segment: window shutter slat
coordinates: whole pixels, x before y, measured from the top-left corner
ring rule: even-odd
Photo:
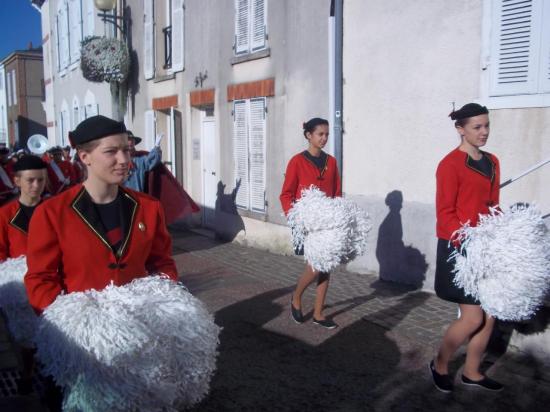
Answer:
[[[70,42],[70,48],[69,52],[70,58],[70,63],[74,63],[80,59],[80,43],[82,40],[82,21],[81,0],[70,0],[69,5],[69,22],[71,29],[69,34]]]
[[[494,2],[496,9],[493,15],[493,32],[491,42],[491,49],[490,96],[536,93],[536,79],[538,71],[537,65],[540,41],[537,35],[539,28],[539,4],[537,0],[508,1],[504,0],[498,0]]]
[[[265,0],[252,0],[253,9],[252,12],[252,25],[251,32],[252,30],[251,47],[252,51],[260,50],[264,48],[266,44],[266,19]]]
[[[172,71],[176,72],[184,70],[184,4],[183,0],[172,0],[172,67]]]
[[[265,134],[266,130],[265,123],[265,98],[250,99],[249,120],[249,152],[250,174],[250,206],[251,210],[259,212],[265,212],[265,175],[266,173],[265,168],[266,164],[265,159],[266,152],[265,147]]]
[[[234,102],[234,132],[233,141],[234,159],[235,183],[238,188],[236,198],[236,205],[239,207],[249,209],[249,191],[248,168],[248,141],[247,118],[247,102],[243,100]]]
[[[236,14],[235,21],[235,54],[247,53],[249,50],[249,30],[250,8],[250,0],[235,0],[235,10]]]
[[[154,55],[155,51],[154,46],[154,11],[153,0],[144,0],[144,75],[146,79],[150,79],[154,77],[155,71],[155,60]]]
[[[145,113],[145,141],[147,148],[147,150],[151,150],[154,146],[156,130],[156,125],[155,110],[146,110]]]
[[[65,3],[62,8],[60,16],[61,28],[61,39],[60,43],[61,59],[61,68],[64,69],[69,65],[69,52],[70,48],[69,41],[69,24],[68,7],[68,3]]]

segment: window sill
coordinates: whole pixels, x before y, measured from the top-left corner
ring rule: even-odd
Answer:
[[[171,73],[163,75],[159,76],[156,76],[153,80],[154,83],[157,83],[169,80],[175,79],[175,73]]]
[[[230,65],[235,65],[241,63],[260,59],[265,58],[270,56],[270,48],[266,48],[266,49],[261,50],[250,53],[240,55],[232,57],[230,61]]]
[[[247,217],[250,218],[265,222],[267,221],[267,214],[253,211],[245,209],[240,209],[242,208],[237,207],[237,209],[239,216]]]
[[[550,107],[550,94],[525,95],[501,96],[484,97],[479,99],[478,102],[487,106],[488,109],[506,109],[529,108],[535,108]]]

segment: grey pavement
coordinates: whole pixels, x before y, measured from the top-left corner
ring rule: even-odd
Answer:
[[[543,366],[529,358],[505,349],[505,337],[497,337],[492,345],[494,349],[486,358],[483,366],[487,373],[505,384],[506,390],[496,395],[458,385],[450,396],[438,392],[432,385],[427,366],[447,325],[456,315],[456,306],[440,300],[432,294],[379,280],[375,274],[350,273],[341,268],[332,274],[325,313],[341,326],[331,332],[311,323],[311,310],[314,294],[313,286],[305,295],[303,303],[307,321],[299,326],[289,318],[289,302],[293,287],[304,266],[303,259],[293,256],[282,256],[232,243],[225,243],[187,231],[173,230],[174,255],[182,280],[195,295],[200,298],[215,315],[216,322],[222,327],[217,368],[212,380],[210,394],[193,411],[456,411],[546,411],[550,402],[550,374]],[[24,397],[0,395],[0,411],[41,411],[36,395]],[[0,372],[18,370],[17,357],[0,322]],[[459,378],[465,354],[461,351],[452,365],[452,370]]]

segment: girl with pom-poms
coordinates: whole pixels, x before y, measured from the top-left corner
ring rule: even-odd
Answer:
[[[118,286],[151,272],[161,272],[176,280],[177,274],[175,264],[171,256],[171,239],[167,231],[163,213],[158,202],[146,195],[120,187],[126,177],[130,160],[126,130],[123,123],[98,115],[84,120],[68,135],[87,171],[88,177],[86,181],[44,202],[36,211],[30,226],[27,263],[28,267],[25,281],[30,303],[36,311],[40,312],[53,302],[59,294],[92,289],[101,290],[112,282]]]
[[[329,197],[341,196],[341,183],[335,157],[329,155],[322,150],[328,141],[329,131],[329,124],[327,120],[319,118],[313,118],[303,124],[303,133],[309,144],[307,149],[291,158],[288,164],[280,198],[283,210],[286,216],[292,207],[293,203],[301,197],[302,190],[307,189],[312,185],[317,187]],[[330,273],[316,271],[307,263],[304,271],[299,279],[290,303],[291,316],[296,323],[304,323],[304,317],[302,313],[302,296],[306,288],[317,279],[317,286],[313,314],[313,323],[328,329],[336,328],[337,324],[323,315],[323,309],[329,283]],[[296,255],[303,255],[303,250],[295,250]]]
[[[438,237],[435,282],[435,293],[442,299],[459,304],[460,317],[451,324],[445,333],[437,355],[430,363],[430,369],[435,386],[443,392],[452,392],[454,383],[449,374],[448,365],[452,356],[463,343],[467,342],[466,360],[461,380],[462,384],[475,386],[492,391],[498,391],[504,389],[501,384],[483,375],[479,370],[482,359],[494,326],[495,320],[481,309],[477,300],[465,294],[463,290],[454,284],[454,263],[451,255],[458,245],[452,234],[468,221],[472,227],[477,224],[480,214],[489,214],[489,207],[496,207],[499,202],[499,190],[500,172],[498,159],[493,155],[479,149],[487,143],[490,125],[487,108],[475,103],[469,103],[449,115],[455,122],[455,127],[461,138],[460,145],[444,157],[439,164],[436,173],[437,188],[436,194],[437,236]]]

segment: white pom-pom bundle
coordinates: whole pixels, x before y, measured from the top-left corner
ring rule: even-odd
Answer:
[[[181,285],[163,276],[150,276],[137,279],[126,285],[118,287],[111,285],[101,291],[92,290],[61,295],[46,309],[36,335],[37,357],[43,365],[43,372],[53,377],[57,384],[65,388],[64,411],[174,411],[197,403],[208,393],[210,380],[215,368],[219,329],[202,303],[194,297]]]
[[[303,191],[300,199],[295,202],[288,214],[288,223],[292,231],[293,245],[296,250],[304,246],[304,257],[314,270],[325,272],[329,272],[341,263],[345,263],[362,254],[366,251],[367,236],[372,227],[369,217],[366,212],[354,203],[341,197],[332,198],[328,197],[318,188],[313,186]]]
[[[27,271],[26,259],[24,255],[17,258],[9,258],[0,264],[0,305],[7,319],[7,325],[9,330],[15,341],[25,346],[31,346],[33,341],[33,335],[36,328],[37,317],[31,307],[29,303],[24,283],[24,277]]]
[[[539,210],[534,206],[516,206],[503,212],[491,208],[489,215],[481,215],[477,227],[464,226],[454,234],[461,243],[460,251],[456,251],[451,257],[455,259],[455,275],[454,282],[468,294],[479,300],[482,308],[489,314],[501,320],[518,321],[532,317],[543,302],[550,287],[550,235]]]

